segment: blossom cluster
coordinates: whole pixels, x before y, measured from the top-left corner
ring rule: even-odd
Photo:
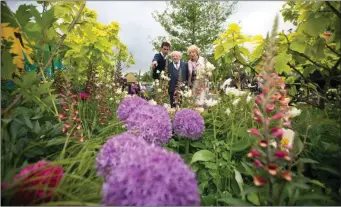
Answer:
[[[291,127],[290,119],[295,116],[299,115],[300,111],[289,106],[290,99],[287,96],[287,92],[284,79],[277,74],[273,69],[274,65],[274,60],[273,55],[275,51],[275,32],[269,41],[266,55],[263,59],[264,63],[263,69],[258,77],[260,81],[258,83],[262,91],[262,94],[256,96],[254,100],[256,106],[253,110],[253,119],[259,124],[260,128],[253,128],[248,131],[258,138],[258,144],[248,153],[248,157],[253,160],[256,171],[254,178],[254,184],[257,186],[261,186],[266,184],[273,185],[273,182],[279,179],[287,181],[292,181],[292,175],[290,171],[289,165],[292,158],[293,139],[295,134]]]
[[[61,106],[62,112],[58,114],[58,118],[62,121],[64,122],[63,129],[62,127],[62,132],[69,136],[74,137],[81,142],[84,141],[84,137],[82,127],[81,120],[79,116],[78,105],[78,96],[75,94],[73,94],[71,90],[72,88],[70,83],[66,83],[61,89],[61,93],[59,95],[60,100],[61,100],[59,104]],[[86,96],[84,94],[80,94],[79,98],[83,98],[83,100]]]

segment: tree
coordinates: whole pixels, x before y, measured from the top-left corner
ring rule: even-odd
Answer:
[[[141,77],[141,81],[144,82],[152,82],[153,81],[152,76],[152,68],[149,68],[151,69],[147,72],[143,73],[143,75]]]
[[[170,36],[169,39],[172,46],[172,50],[177,50],[182,52],[185,54],[189,46],[194,44],[201,48],[201,51],[207,54],[212,54],[213,50],[212,43],[224,29],[226,20],[233,10],[236,3],[213,1],[171,1],[167,3],[167,8],[161,13],[157,12],[153,13],[154,19],[161,24],[161,25]],[[154,47],[158,50],[162,40],[166,40],[166,37],[158,36],[153,43]]]
[[[337,2],[288,2],[283,6],[282,13],[285,21],[289,21],[297,25],[297,29],[288,33],[279,32],[276,41],[278,50],[274,58],[276,62],[275,67],[276,72],[286,76],[286,81],[288,85],[292,84],[300,78],[300,84],[310,91],[313,90],[318,96],[318,103],[306,101],[323,109],[327,91],[331,86],[335,87],[340,84],[341,71],[340,64],[341,60],[340,45],[340,20],[341,16],[340,9],[340,4]],[[224,34],[223,34],[214,42],[215,46],[215,59],[222,61],[231,61],[231,59],[237,59],[245,66],[253,70],[258,71],[263,63],[261,57],[264,53],[264,49],[267,41],[259,36],[251,37],[246,37],[241,35],[239,25],[231,24]],[[258,44],[252,53],[242,46],[246,42],[253,42]],[[293,96],[296,94],[294,86],[289,92]],[[319,81],[314,75],[314,73],[321,77]]]

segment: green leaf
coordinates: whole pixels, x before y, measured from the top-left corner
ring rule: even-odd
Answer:
[[[328,200],[332,199],[328,196],[325,196],[320,194],[314,193],[307,193],[309,194],[302,195],[297,198],[297,200],[302,201],[318,200]]]
[[[30,12],[32,5],[29,5],[23,4],[19,6],[17,10],[15,15],[21,27],[25,27],[26,25],[29,21],[32,16],[31,12]]]
[[[299,53],[304,53],[307,44],[306,43],[306,38],[302,35],[297,35],[290,44],[290,49],[294,51],[301,52]]]
[[[316,168],[320,170],[323,170],[333,174],[337,176],[340,176],[340,171],[328,166],[317,166]]]
[[[291,59],[292,57],[291,55],[286,53],[286,51],[284,51],[275,57],[275,68],[276,72],[281,73],[285,72],[286,73],[290,73],[291,69],[290,68],[287,64]]]
[[[33,127],[32,123],[28,117],[24,116],[23,119],[24,122],[26,126],[30,128],[31,129],[33,129]]]
[[[251,204],[250,203],[239,199],[233,198],[221,198],[223,199],[218,199],[218,201],[222,202],[229,205],[236,206],[251,206]]]
[[[300,160],[304,163],[318,164],[319,162],[316,161],[309,158],[300,158]]]
[[[1,54],[2,60],[1,77],[1,78],[6,79],[12,80],[12,75],[14,72],[16,68],[16,66],[17,65],[13,64],[13,59],[8,49],[1,49],[2,55]]]
[[[250,146],[250,144],[249,139],[243,138],[245,139],[238,140],[235,144],[234,142],[230,149],[231,151],[238,152],[244,150]]]
[[[207,147],[202,143],[200,142],[192,142],[189,144],[193,147],[203,149]]]
[[[39,122],[40,121],[35,121],[34,124],[33,128],[33,132],[36,134],[40,134],[39,133],[41,129]]]
[[[216,60],[222,57],[225,53],[224,46],[221,44],[220,44],[215,47],[215,51],[214,55],[215,59]]]
[[[193,163],[199,161],[203,161],[205,162],[213,159],[214,157],[214,153],[210,152],[212,151],[205,150],[201,150],[199,151],[198,151],[194,154],[190,163],[192,164]]]
[[[247,200],[254,204],[255,205],[259,206],[260,205],[260,201],[258,195],[255,193],[249,193],[247,196]]]
[[[52,8],[48,10],[42,14],[41,24],[41,28],[44,30],[49,29],[52,25],[53,23],[56,19],[54,15],[54,7],[52,7]]]
[[[312,47],[311,48],[312,52],[315,57],[315,58],[320,59],[324,58],[325,56],[324,50],[325,46],[326,43],[324,38],[318,38],[314,43]]]
[[[325,185],[319,181],[317,180],[310,180],[309,182],[316,185],[321,187],[324,188],[325,188]]]
[[[262,55],[265,44],[263,43],[262,43],[256,47],[253,51],[250,56],[250,61],[252,62],[261,57]]]
[[[315,18],[314,16],[310,16],[307,20],[300,24],[297,30],[300,32],[303,32],[313,37],[317,37],[325,30],[328,25],[328,24],[325,23],[329,21],[329,19],[323,16],[322,16]]]

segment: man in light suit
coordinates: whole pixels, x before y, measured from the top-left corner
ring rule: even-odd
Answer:
[[[153,73],[152,75],[154,80],[156,79],[160,79],[161,70],[162,71],[164,70],[166,65],[166,61],[167,55],[170,49],[170,43],[166,42],[162,42],[161,47],[161,52],[158,53],[154,55],[154,57],[152,61],[152,65]]]
[[[181,53],[177,51],[175,51],[171,53],[172,59],[173,62],[169,63],[168,68],[168,72],[170,77],[169,86],[168,90],[170,98],[170,104],[172,108],[177,106],[176,105],[174,96],[176,89],[179,90],[181,86],[178,85],[178,81],[180,77],[181,79],[181,83],[186,85],[187,84],[188,74],[188,69],[187,65],[183,62],[181,60]]]

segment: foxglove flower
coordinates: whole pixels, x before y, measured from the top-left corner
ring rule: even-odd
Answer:
[[[172,133],[172,127],[170,118],[168,113],[166,109],[161,106],[144,105],[139,107],[139,110],[137,110],[132,114],[129,117],[126,121],[127,125],[128,132],[135,135],[139,138],[143,139],[151,144],[160,145],[166,144],[170,140]]]
[[[144,105],[148,105],[148,101],[137,96],[134,96],[130,97],[126,97],[120,104],[117,110],[117,114],[118,118],[120,121],[124,121],[127,120],[130,115],[137,109],[141,106]]]
[[[125,164],[120,166],[115,169],[115,172],[110,175],[104,184],[102,189],[103,195],[103,204],[109,206],[186,206],[196,206],[200,205],[200,199],[195,173],[187,166],[179,155],[175,153],[168,152],[160,147],[151,147],[129,154],[131,158]]]
[[[173,125],[174,131],[177,135],[193,140],[197,140],[201,137],[203,133],[205,128],[204,124],[204,120],[202,116],[198,113],[195,111],[188,109],[185,109],[178,111],[175,115],[173,122]]]

